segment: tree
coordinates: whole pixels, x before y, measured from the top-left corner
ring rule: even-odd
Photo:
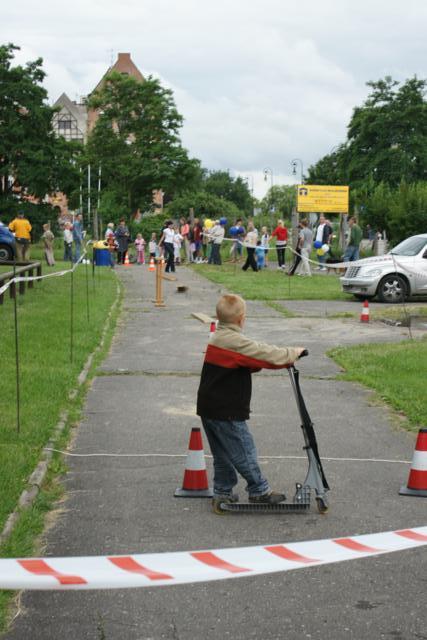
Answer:
[[[269,189],[266,195],[261,202],[261,207],[263,214],[274,214],[276,218],[282,218],[289,219],[291,216],[292,210],[296,205],[296,189],[294,186],[282,185],[275,185]]]
[[[191,207],[194,211],[195,217],[216,219],[225,216],[230,224],[243,215],[242,211],[236,207],[234,203],[205,191],[198,192],[187,192],[176,198],[167,205],[167,211],[170,217],[177,218],[183,216],[187,218]]]
[[[313,166],[309,168],[309,182],[340,184],[348,184],[353,188],[361,187],[369,180],[374,184],[384,183],[394,187],[398,186],[402,179],[409,183],[427,179],[427,102],[425,98],[427,81],[415,77],[407,80],[400,86],[398,82],[388,76],[376,82],[367,82],[372,91],[362,106],[355,108],[349,124],[346,143],[340,146],[337,151],[322,158]]]
[[[206,192],[211,193],[216,196],[227,200],[235,204],[242,212],[251,215],[253,208],[253,201],[246,182],[240,176],[234,179],[230,175],[228,171],[212,171],[204,173],[203,182],[203,188]]]
[[[151,77],[142,82],[130,77],[113,71],[106,78],[101,88],[89,98],[88,107],[98,110],[98,118],[88,141],[88,159],[95,166],[101,163],[104,192],[114,193],[114,200],[127,208],[129,212],[138,208],[147,209],[152,205],[153,190],[163,190],[170,195],[180,191],[196,179],[199,169],[199,161],[189,158],[187,152],[181,145],[178,133],[183,121],[175,106],[171,91],[162,87],[159,82]]]
[[[52,128],[52,117],[55,110],[47,105],[47,93],[41,84],[45,76],[40,58],[23,66],[13,66],[14,52],[20,48],[12,44],[0,46],[0,207],[12,213],[20,203],[17,197],[28,196],[40,199],[56,190],[66,191],[73,188],[73,180],[79,179],[71,163],[81,151],[80,145],[67,143],[63,140],[56,138]]]

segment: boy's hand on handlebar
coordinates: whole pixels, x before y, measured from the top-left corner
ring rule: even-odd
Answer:
[[[308,356],[309,352],[308,351],[306,348],[300,347],[302,348],[297,348],[298,354],[298,359],[305,356]]]

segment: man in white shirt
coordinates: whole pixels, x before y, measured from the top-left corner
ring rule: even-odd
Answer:
[[[225,233],[224,226],[220,224],[220,220],[216,220],[214,225],[211,229],[209,233],[209,238],[212,243],[211,252],[209,259],[209,264],[221,265],[220,248],[224,238]]]

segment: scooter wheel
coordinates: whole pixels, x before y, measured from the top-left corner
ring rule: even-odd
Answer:
[[[227,511],[221,508],[221,503],[225,501],[223,500],[221,501],[216,499],[212,499],[212,509],[215,514],[223,516],[227,514]]]
[[[325,499],[321,497],[316,497],[317,508],[318,508],[319,513],[324,514],[328,512],[329,507]]]

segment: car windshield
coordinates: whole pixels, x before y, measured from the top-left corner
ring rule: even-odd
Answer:
[[[394,255],[409,256],[414,256],[418,254],[424,247],[427,243],[427,238],[418,236],[414,236],[405,240],[392,249],[390,253]]]

